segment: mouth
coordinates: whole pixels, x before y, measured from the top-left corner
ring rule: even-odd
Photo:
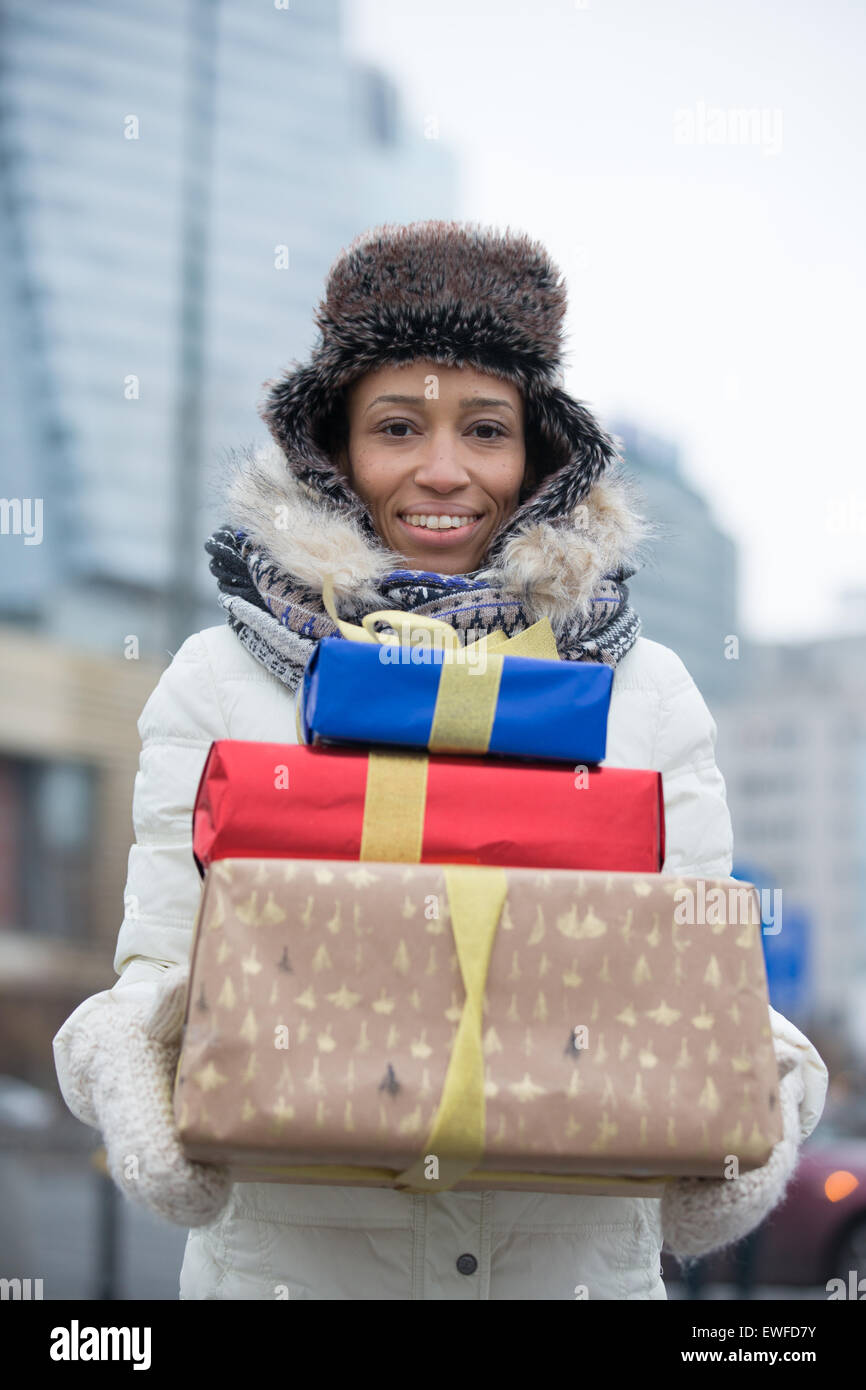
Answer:
[[[463,514],[444,512],[408,511],[398,514],[397,518],[403,528],[417,540],[440,547],[461,543],[473,534],[484,519],[482,513]]]

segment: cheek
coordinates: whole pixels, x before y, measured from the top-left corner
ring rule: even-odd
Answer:
[[[516,459],[502,460],[502,465],[497,474],[490,476],[488,484],[488,491],[500,507],[507,507],[515,504],[518,499],[525,474],[524,462],[522,456]]]
[[[369,503],[382,504],[393,490],[394,480],[389,474],[389,470],[376,456],[375,449],[363,446],[352,452],[351,480],[355,490]]]

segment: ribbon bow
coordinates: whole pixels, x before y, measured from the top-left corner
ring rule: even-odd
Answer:
[[[551,660],[559,660],[555,639],[549,620],[544,618],[509,639],[500,628],[473,643],[462,646],[454,628],[444,620],[398,610],[378,610],[366,615],[360,626],[341,620],[336,612],[333,577],[329,575],[323,583],[323,601],[327,612],[343,636],[349,640],[390,645],[391,640],[386,633],[377,631],[374,624],[386,623],[398,633],[400,644],[421,645],[417,640],[422,635],[430,635],[442,640],[443,661],[477,660],[480,655],[507,654]]]

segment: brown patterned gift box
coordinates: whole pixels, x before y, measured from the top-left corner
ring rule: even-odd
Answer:
[[[677,879],[669,875],[243,858],[214,861],[207,874],[197,920],[184,1035],[175,1084],[175,1113],[184,1148],[195,1159],[229,1163],[237,1180],[385,1186],[420,1192],[495,1188],[658,1196],[666,1180],[682,1175],[723,1177],[732,1154],[743,1171],[763,1164],[782,1135],[757,889],[734,880]]]

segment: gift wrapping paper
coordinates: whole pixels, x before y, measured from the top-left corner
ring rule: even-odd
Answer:
[[[216,740],[211,746],[198,786],[193,816],[193,850],[201,875],[214,859],[242,856],[381,860],[433,863],[448,862],[552,868],[660,871],[664,861],[664,805],[661,773],[657,771],[533,764],[488,758],[320,748],[237,740]]]
[[[733,879],[699,880],[662,875],[442,865],[236,858],[210,864],[197,917],[184,1033],[175,1086],[175,1115],[189,1157],[229,1163],[238,1180],[385,1186],[412,1192],[503,1189],[657,1195],[674,1176],[721,1176],[732,1154],[743,1171],[763,1164],[782,1135],[757,890]],[[721,918],[689,923],[688,904],[707,902],[715,893],[736,901]]]
[[[400,745],[441,753],[488,754],[572,763],[598,763],[604,759],[613,669],[604,663],[560,661],[491,652],[459,660],[443,650],[381,645],[327,638],[318,643],[305,670],[299,710],[299,726],[304,741]]]

